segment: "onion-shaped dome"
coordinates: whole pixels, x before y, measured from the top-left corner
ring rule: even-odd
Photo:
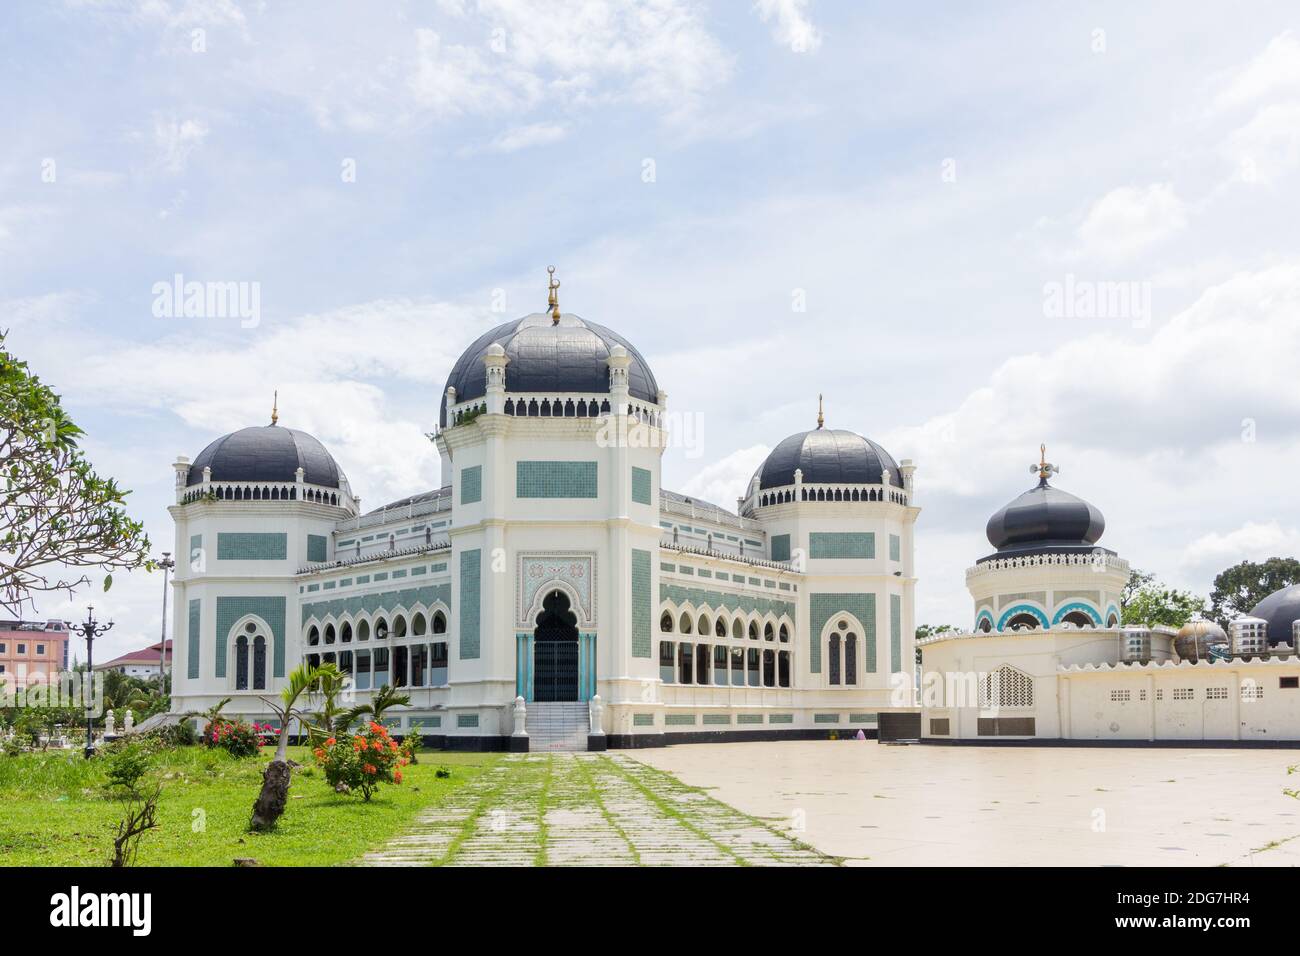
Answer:
[[[897,464],[891,455],[879,445],[851,430],[819,428],[789,436],[778,444],[755,473],[761,490],[794,484],[796,470],[801,470],[803,484],[881,484],[883,475],[888,474],[889,485],[902,488],[902,478]]]
[[[1207,660],[1211,658],[1210,647],[1224,647],[1229,643],[1227,634],[1220,625],[1198,615],[1191,619],[1179,629],[1174,639],[1174,649],[1180,659],[1194,661]]]
[[[1277,590],[1260,601],[1250,612],[1251,617],[1263,619],[1268,625],[1267,633],[1269,645],[1292,644],[1293,639],[1292,626],[1295,621],[1300,618],[1300,583]]]
[[[1091,551],[1104,532],[1105,522],[1101,512],[1093,505],[1069,493],[1051,486],[1048,479],[1060,470],[1045,460],[1045,445],[1039,447],[1042,454],[1040,462],[1030,468],[1039,478],[1038,485],[1023,493],[992,516],[985,527],[988,540],[997,549],[996,553],[980,559],[980,563],[994,559],[1049,553],[1071,553]]]
[[[213,481],[248,482],[295,482],[298,467],[304,470],[304,483],[338,489],[345,477],[332,456],[316,438],[303,431],[272,424],[265,426],[250,426],[220,437],[205,447],[194,460],[188,471],[187,486],[203,482],[205,467],[211,469],[210,476]]]
[[[629,397],[653,403],[658,402],[658,385],[650,368],[637,349],[623,337],[605,327],[569,313],[555,315],[547,312],[532,314],[499,326],[483,334],[463,353],[453,367],[444,388],[440,424],[447,426],[446,388],[455,387],[457,403],[486,395],[486,370],[483,360],[493,343],[501,346],[509,360],[505,370],[505,388],[507,392],[609,394],[610,369],[607,361],[613,348],[622,345],[631,360],[628,370]]]

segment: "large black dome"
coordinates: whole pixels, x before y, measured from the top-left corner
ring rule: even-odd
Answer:
[[[1267,596],[1254,607],[1250,615],[1268,621],[1267,637],[1270,645],[1292,644],[1292,625],[1295,620],[1300,619],[1300,584],[1280,589]]]
[[[875,443],[849,430],[818,428],[790,436],[779,443],[756,472],[761,490],[794,484],[794,470],[801,469],[803,483],[880,484],[886,471],[890,476],[890,485],[902,487],[898,465],[889,453]]]
[[[1095,506],[1067,492],[1053,487],[1043,478],[1037,486],[1025,492],[994,514],[988,521],[986,531],[989,541],[998,551],[994,558],[1049,552],[1089,551],[1103,534],[1105,527],[1104,517]]]
[[[187,486],[202,483],[204,467],[210,467],[212,480],[241,481],[294,482],[298,467],[304,468],[304,482],[338,489],[342,473],[334,459],[318,440],[305,432],[277,425],[246,427],[217,439],[204,448],[194,460],[188,472]]]
[[[624,346],[632,360],[628,370],[629,393],[631,397],[650,402],[658,401],[658,386],[651,370],[636,348],[621,336],[602,326],[568,313],[562,314],[557,325],[549,313],[535,313],[497,327],[479,337],[461,356],[452,369],[444,388],[440,424],[446,426],[446,387],[455,387],[457,403],[486,395],[486,373],[483,359],[492,343],[500,344],[510,360],[506,367],[506,391],[517,392],[609,394],[609,368],[606,362],[613,346]]]

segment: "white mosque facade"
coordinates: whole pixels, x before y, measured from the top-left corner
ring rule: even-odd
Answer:
[[[1105,523],[1096,507],[1050,485],[1055,466],[1039,463],[1039,483],[993,516],[986,531],[995,550],[967,571],[973,629],[915,640],[915,467],[854,432],[817,426],[778,443],[730,510],[662,488],[660,460],[667,443],[668,398],[643,357],[618,333],[559,310],[553,279],[548,310],[494,328],[469,346],[449,373],[434,440],[441,457],[441,487],[367,511],[330,453],[312,436],[277,423],[241,429],[174,463],[177,569],[174,581],[173,713],[200,712],[229,697],[228,714],[268,718],[266,702],[298,664],[334,663],[351,678],[348,693],[362,700],[388,684],[410,699],[387,714],[391,728],[445,748],[534,750],[656,746],[690,741],[820,739],[877,735],[936,743],[994,743],[1207,741],[1274,743],[1300,740],[1300,661],[1293,652],[1292,622],[1300,617],[1300,585],[1269,598],[1228,634],[1198,620],[1179,631],[1121,626],[1121,600],[1130,569],[1124,558],[1098,545]]]
[[[442,487],[378,508],[364,509],[340,466],[315,438],[274,421],[217,438],[195,458],[175,461],[176,502],[171,507],[179,555],[174,587],[173,713],[201,711],[230,696],[226,713],[267,717],[265,702],[299,663],[333,662],[349,674],[358,699],[388,683],[410,697],[410,704],[389,712],[390,725],[450,748],[543,749],[655,746],[678,741],[848,736],[875,730],[881,714],[916,715],[891,689],[912,680],[914,652],[913,466],[853,432],[818,426],[779,443],[731,511],[662,488],[660,462],[666,443],[667,396],[637,349],[613,331],[559,310],[553,289],[550,309],[495,328],[475,341],[451,370],[434,439],[441,456]]]

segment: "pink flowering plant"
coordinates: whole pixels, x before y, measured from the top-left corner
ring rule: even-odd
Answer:
[[[210,723],[203,740],[208,746],[223,749],[233,757],[240,758],[253,756],[259,753],[264,743],[263,734],[274,732],[270,724],[250,723],[241,719],[219,718]]]

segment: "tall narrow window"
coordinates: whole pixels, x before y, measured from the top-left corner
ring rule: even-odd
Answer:
[[[731,665],[730,669],[731,679],[731,686],[744,686],[745,682],[745,652],[743,648],[736,647],[731,649]]]
[[[366,690],[371,687],[371,656],[369,650],[358,650],[356,654],[356,667],[355,680],[357,689]]]
[[[444,642],[436,642],[431,645],[430,666],[430,686],[439,687],[448,684],[448,644]]]
[[[416,644],[411,649],[411,678],[412,686],[419,687],[427,686],[428,670],[428,644]]]
[[[249,668],[248,641],[246,637],[242,635],[237,638],[235,645],[235,690],[247,690],[249,682]]]
[[[674,643],[670,641],[660,641],[660,678],[665,683],[673,683],[675,675],[674,648]]]
[[[841,685],[841,639],[839,633],[831,634],[829,642],[829,684],[834,685]]]
[[[693,650],[693,644],[684,642],[678,645],[678,660],[679,682],[688,685],[693,683],[693,670],[692,666]]]
[[[790,687],[790,651],[780,651],[778,657],[778,683],[780,687]]]
[[[407,673],[409,654],[409,648],[405,646],[398,646],[393,649],[392,686],[397,687],[406,686],[408,682]]]
[[[703,685],[709,683],[710,646],[705,644],[701,644],[697,646],[696,662],[697,672],[697,683]]]
[[[728,681],[728,650],[725,646],[715,645],[713,649],[713,684],[720,686],[726,686]]]
[[[266,640],[261,634],[253,638],[253,690],[266,690]]]
[[[845,638],[845,656],[844,660],[845,670],[845,684],[852,685],[857,685],[857,635],[849,633]]]
[[[765,649],[763,652],[763,685],[766,687],[772,687],[776,686],[776,657],[775,652],[771,649]]]
[[[752,687],[760,686],[760,660],[758,648],[750,648],[747,650],[748,678],[748,685]]]

